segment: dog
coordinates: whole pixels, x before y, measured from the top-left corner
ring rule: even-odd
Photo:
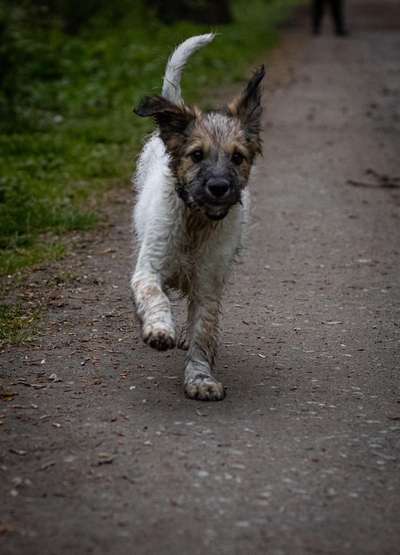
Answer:
[[[212,33],[189,38],[177,47],[168,61],[162,88],[162,94],[143,98],[134,112],[139,116],[153,118],[158,128],[146,143],[139,157],[134,182],[138,199],[134,210],[134,226],[139,247],[136,266],[131,281],[137,314],[141,322],[143,341],[159,351],[175,348],[177,337],[169,296],[170,290],[179,290],[187,299],[187,322],[184,338],[177,345],[186,349],[184,388],[186,396],[192,399],[215,401],[225,398],[225,388],[212,375],[218,335],[218,321],[224,284],[241,246],[243,234],[248,218],[249,192],[247,187],[254,160],[261,153],[260,122],[262,112],[261,97],[261,83],[265,73],[263,65],[256,70],[242,93],[221,110],[204,113],[197,107],[185,105],[181,95],[180,84],[182,71],[188,59],[195,51],[211,42],[215,38]]]

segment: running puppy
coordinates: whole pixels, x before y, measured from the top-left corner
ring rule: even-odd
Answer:
[[[138,198],[134,213],[134,221],[139,247],[137,263],[131,282],[138,315],[141,321],[144,342],[160,351],[176,347],[176,332],[167,290],[172,288],[181,291],[188,299],[188,316],[184,339],[178,346],[187,349],[184,384],[186,394],[189,398],[204,400],[220,400],[224,398],[224,387],[211,375],[217,345],[218,319],[224,283],[241,243],[242,232],[246,224],[249,196],[247,185],[254,158],[261,152],[260,119],[262,110],[260,84],[264,76],[264,66],[256,71],[243,92],[222,110],[203,113],[196,107],[185,105],[181,97],[180,84],[182,70],[190,55],[213,40],[213,33],[189,38],[175,50],[167,64],[161,96],[146,96],[135,111],[138,116],[154,118],[158,128],[145,145],[139,158],[135,182]]]

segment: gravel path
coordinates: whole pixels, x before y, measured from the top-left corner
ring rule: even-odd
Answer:
[[[142,345],[133,315],[128,285],[131,258],[128,192],[111,195],[108,208],[109,224],[94,236],[76,241],[75,254],[59,265],[33,273],[23,293],[26,303],[43,296],[49,307],[38,337],[30,347],[11,347],[0,353],[0,365],[3,371],[0,412],[0,551],[2,555],[161,554],[380,554],[400,554],[400,393],[399,389],[400,153],[400,6],[397,1],[353,1],[350,16],[352,37],[339,40],[328,33],[313,39],[297,28],[288,28],[278,63],[269,70],[285,76],[266,98],[264,152],[253,188],[253,214],[248,250],[235,271],[226,296],[217,374],[228,388],[225,401],[209,404],[185,400],[182,390],[182,351],[159,354]]]

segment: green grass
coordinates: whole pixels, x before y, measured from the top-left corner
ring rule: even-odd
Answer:
[[[0,304],[0,348],[10,343],[17,344],[29,341],[34,331],[34,325],[36,324],[38,317],[38,312],[35,311],[27,313],[25,309],[20,306],[12,306],[4,304]]]
[[[32,267],[42,263],[61,259],[64,255],[66,250],[64,245],[60,239],[51,241],[47,240],[37,240],[33,242],[27,247],[20,246],[13,249],[6,249],[0,250],[0,265],[3,275],[12,275],[23,267],[27,266]]]
[[[0,274],[8,274],[62,254],[62,235],[69,231],[87,229],[96,225],[97,215],[87,208],[89,196],[100,193],[117,182],[127,186],[134,159],[151,124],[133,115],[132,109],[142,95],[159,92],[166,60],[173,47],[188,36],[209,31],[208,27],[187,23],[165,26],[144,10],[133,8],[122,22],[112,29],[100,20],[76,36],[67,36],[56,28],[50,32],[33,28],[17,35],[17,46],[30,53],[15,78],[19,79],[20,89],[13,103],[13,116],[4,120],[0,132]],[[193,57],[185,73],[183,85],[186,101],[199,101],[206,89],[239,81],[249,73],[248,65],[277,42],[277,23],[285,18],[296,0],[234,0],[235,22],[214,30],[220,33],[214,43]],[[49,232],[58,239],[48,246],[44,238]]]

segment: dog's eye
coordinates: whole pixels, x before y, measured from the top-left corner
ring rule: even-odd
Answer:
[[[239,165],[243,162],[244,158],[244,157],[241,153],[236,151],[236,152],[233,153],[231,159],[234,164]]]
[[[197,149],[190,154],[192,161],[196,163],[200,162],[203,158],[204,156],[203,152],[201,149]]]

